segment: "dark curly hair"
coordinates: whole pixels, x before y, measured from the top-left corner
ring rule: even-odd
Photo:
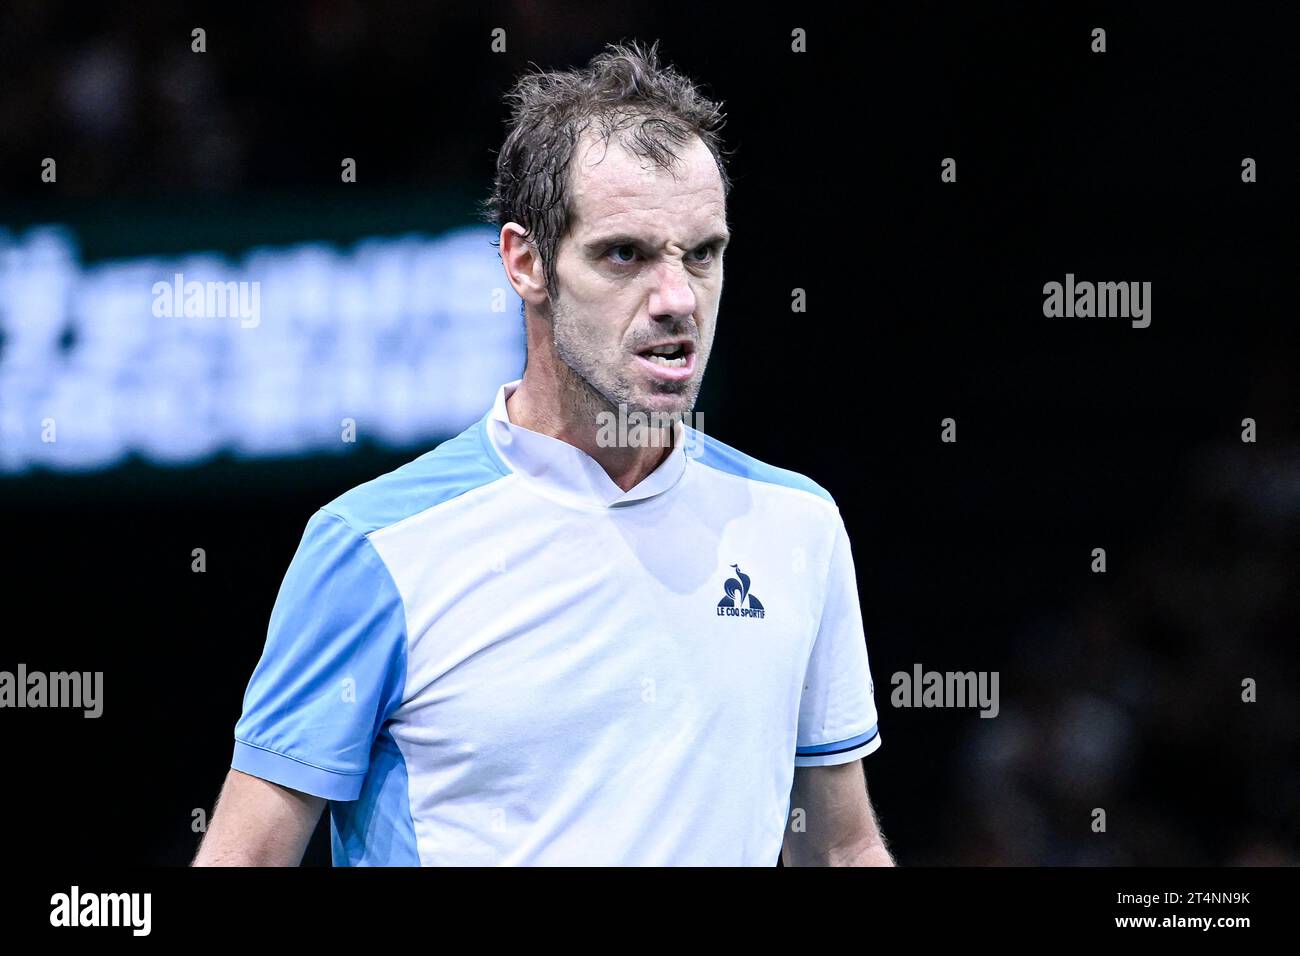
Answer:
[[[726,119],[719,103],[704,97],[693,83],[670,66],[660,67],[657,40],[646,50],[634,41],[626,44],[609,44],[581,70],[545,72],[539,69],[521,76],[505,99],[512,107],[505,141],[497,156],[493,193],[483,204],[484,218],[500,227],[511,221],[521,224],[537,248],[543,264],[548,294],[554,299],[558,289],[555,270],[556,249],[571,225],[571,200],[568,168],[579,137],[592,126],[604,144],[617,134],[623,147],[667,170],[680,160],[673,148],[685,145],[697,135],[711,152],[717,164],[726,197],[732,187],[725,165],[728,156],[718,134]]]

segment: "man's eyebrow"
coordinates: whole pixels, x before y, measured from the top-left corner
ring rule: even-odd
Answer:
[[[626,233],[612,233],[597,237],[584,243],[582,247],[586,253],[597,254],[620,245],[654,245],[643,238]],[[697,244],[696,248],[703,246],[716,245],[726,245],[729,241],[732,234],[728,231],[713,233]]]

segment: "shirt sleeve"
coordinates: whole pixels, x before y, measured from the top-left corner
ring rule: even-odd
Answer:
[[[795,759],[795,766],[825,766],[853,761],[873,752],[881,746],[876,707],[850,543],[841,517],[837,516],[836,537],[829,566],[826,594],[819,626],[806,671],[801,695]]]
[[[332,800],[347,801],[358,799],[369,765],[372,745],[384,722],[401,702],[406,674],[406,634],[404,606],[390,574],[369,540],[332,512],[320,510],[313,515],[287,571],[273,608],[264,649],[245,693],[242,714],[236,726],[232,768],[281,785]]]

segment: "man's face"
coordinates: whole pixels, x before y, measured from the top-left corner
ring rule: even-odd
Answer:
[[[584,136],[574,154],[571,228],[558,246],[556,264],[559,298],[551,303],[557,355],[574,373],[613,408],[625,403],[629,411],[680,415],[693,409],[711,348],[723,282],[722,252],[729,237],[721,178],[711,153],[697,137],[678,151],[681,161],[669,172],[627,152],[615,138],[605,145]]]

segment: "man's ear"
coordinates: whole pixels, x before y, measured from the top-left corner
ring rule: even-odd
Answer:
[[[502,260],[508,279],[516,292],[524,302],[540,309],[547,303],[547,294],[543,264],[534,242],[526,237],[526,229],[516,222],[508,222],[502,227],[499,246]]]

